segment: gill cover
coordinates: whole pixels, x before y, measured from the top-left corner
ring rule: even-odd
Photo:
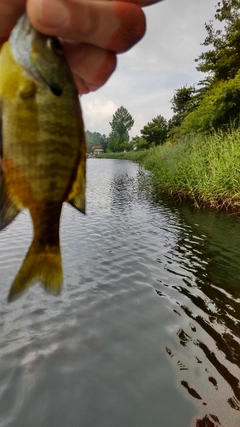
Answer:
[[[65,65],[63,54],[63,50],[60,42],[56,37],[52,37],[41,34],[35,30],[30,23],[26,15],[23,15],[18,21],[11,34],[9,41],[14,58],[23,68],[26,72],[34,77],[38,81],[48,86],[54,95],[58,96],[62,95],[65,79],[71,77],[68,68],[63,65]]]

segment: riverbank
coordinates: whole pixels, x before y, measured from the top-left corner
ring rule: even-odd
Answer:
[[[122,153],[107,153],[104,157],[110,158],[127,159],[140,163],[148,170],[152,172],[154,185],[159,192],[163,193],[167,193],[181,200],[186,198],[191,199],[198,208],[206,206],[217,209],[225,209],[240,212],[240,130],[227,133],[220,133],[210,136],[196,135],[191,137],[187,137],[180,142],[174,145],[165,145],[152,148],[148,150]]]

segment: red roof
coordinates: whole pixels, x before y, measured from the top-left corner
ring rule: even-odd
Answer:
[[[92,146],[92,150],[98,149],[102,149],[104,148],[100,145],[94,145],[96,146]]]

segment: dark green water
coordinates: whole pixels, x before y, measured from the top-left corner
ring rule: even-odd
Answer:
[[[217,214],[208,211],[196,212],[187,205],[176,206],[169,200],[153,200],[150,192],[142,189],[142,176],[137,165],[125,161],[89,159],[88,164],[88,210],[86,218],[69,206],[64,207],[61,225],[61,239],[65,285],[61,296],[56,298],[45,294],[39,286],[35,286],[18,301],[8,306],[6,300],[9,287],[25,255],[31,240],[32,232],[29,216],[25,211],[0,236],[0,427],[218,427],[240,427],[240,219],[235,215]]]

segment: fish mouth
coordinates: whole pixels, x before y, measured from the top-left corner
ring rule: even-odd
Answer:
[[[22,32],[27,35],[29,35],[34,29],[26,15],[25,13],[22,17],[21,16],[18,22],[22,25],[20,25],[20,33]]]
[[[38,33],[36,29],[30,23],[26,14],[25,14],[20,17],[12,31],[9,40],[9,42],[14,59],[21,65],[26,72],[30,74],[36,79],[40,82],[42,80],[36,68],[32,63],[31,58],[32,44]]]
[[[28,34],[30,33],[31,28],[33,28],[26,14],[23,14],[19,19],[17,25],[19,28],[21,32],[21,30]]]
[[[14,46],[18,46],[21,41],[25,42],[26,37],[29,36],[34,29],[28,19],[26,14],[25,14],[20,17],[11,33],[9,40],[12,50],[16,50]]]

